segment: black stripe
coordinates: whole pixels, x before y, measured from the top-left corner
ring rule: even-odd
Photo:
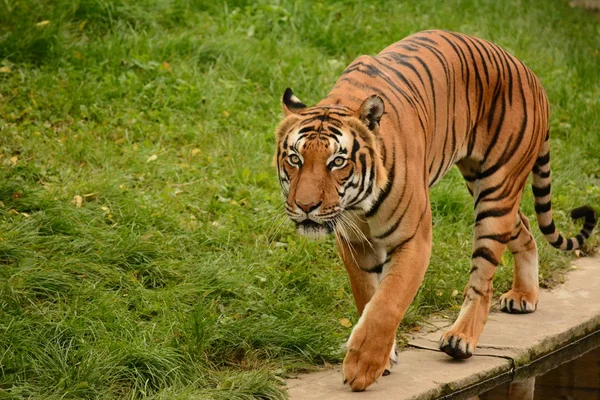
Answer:
[[[493,240],[500,243],[505,244],[509,242],[509,241],[514,239],[510,236],[510,232],[506,232],[508,233],[496,234],[490,234],[481,236],[477,238],[477,240],[486,239]]]
[[[553,220],[550,224],[544,227],[540,226],[540,228],[541,232],[545,235],[548,235],[554,233],[556,230],[556,228]]]
[[[395,162],[391,168],[388,174],[388,178],[387,182],[385,186],[378,196],[370,210],[364,215],[369,218],[375,215],[381,205],[390,193],[394,182],[395,172]],[[395,153],[391,156],[394,157]]]
[[[546,155],[538,157],[536,161],[536,165],[539,167],[542,167],[547,164],[550,160],[550,155],[549,151]]]
[[[564,240],[564,238],[563,237],[559,235],[558,239],[554,242],[550,243],[553,247],[558,248],[563,244]]]
[[[574,242],[572,238],[571,238],[567,240],[567,245],[566,249],[567,251],[572,250],[574,246]]]
[[[533,193],[535,197],[543,197],[549,195],[551,192],[551,185],[549,182],[549,184],[543,187],[537,187],[533,184],[532,187]]]
[[[383,239],[388,236],[395,232],[398,227],[406,215],[408,213],[404,212],[398,219],[388,230],[381,234],[376,236],[376,239]],[[408,209],[412,201],[413,196],[415,192],[411,192],[411,196],[408,201],[408,203],[404,209]],[[402,198],[399,202],[399,204],[402,203]]]
[[[505,183],[503,182],[495,186],[491,187],[490,187],[480,192],[474,204],[475,209],[476,208],[478,203],[487,196],[491,194],[500,188]]]
[[[548,202],[541,204],[535,204],[534,207],[537,214],[545,213],[546,212],[550,211],[552,207],[551,205],[551,201],[548,201]]]
[[[584,236],[581,235],[583,234],[579,234],[575,236],[575,240],[576,239],[578,243],[578,247],[581,247],[584,243],[585,241]]]
[[[475,250],[472,255],[472,259],[474,259],[479,257],[484,259],[495,266],[498,264],[498,261],[491,250],[485,247],[482,247]]]
[[[510,241],[513,241],[517,239],[521,233],[522,230],[520,229],[515,235],[511,236]]]
[[[551,173],[551,171],[549,170],[545,172],[540,172],[542,171],[536,170],[534,167],[534,174],[535,174],[541,178],[544,179],[550,177]]]
[[[342,132],[337,129],[338,128],[333,127],[329,126],[331,127],[328,127],[331,132],[338,136],[343,136]]]
[[[471,286],[471,290],[472,288],[473,290],[477,295],[482,296],[483,296],[483,292],[482,292],[474,287],[475,286]]]
[[[500,217],[504,216],[508,214],[512,211],[512,208],[506,208],[502,209],[498,208],[494,208],[489,210],[488,210],[478,213],[476,219],[476,223],[486,218],[491,217]]]
[[[398,249],[400,249],[406,244],[414,238],[419,230],[421,222],[426,213],[428,209],[428,207],[426,207],[420,217],[418,222],[417,223],[416,228],[412,235],[404,240],[394,247],[389,251],[388,252],[388,257],[392,257],[390,256],[395,253]]]

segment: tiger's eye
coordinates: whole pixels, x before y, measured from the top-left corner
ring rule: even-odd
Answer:
[[[336,157],[333,162],[334,166],[340,167],[341,166],[345,163],[345,159],[342,157]]]
[[[290,157],[290,160],[292,164],[298,164],[300,163],[300,159],[298,155],[294,154],[293,153]]]

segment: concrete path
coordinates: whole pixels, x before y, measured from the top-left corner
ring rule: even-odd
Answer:
[[[455,361],[438,350],[438,340],[445,327],[450,325],[451,321],[433,321],[434,331],[421,333],[413,337],[408,346],[399,355],[399,362],[392,370],[391,374],[370,387],[363,393],[352,393],[348,387],[343,385],[340,365],[325,371],[301,375],[287,381],[289,395],[292,400],[327,399],[378,400],[393,399],[399,400],[408,399],[414,400],[435,399],[489,380],[493,380],[503,376],[507,379],[515,369],[529,364],[539,358],[595,331],[600,329],[600,257],[578,259],[574,263],[575,269],[567,275],[567,282],[553,290],[541,292],[537,311],[533,314],[519,315],[496,312],[491,313],[474,356],[466,361]]]

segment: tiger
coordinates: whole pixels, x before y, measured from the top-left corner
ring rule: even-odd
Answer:
[[[531,175],[537,223],[547,242],[563,252],[580,248],[590,236],[597,220],[592,206],[578,207],[571,212],[572,219],[584,218],[584,226],[575,237],[565,238],[557,229],[552,217],[548,98],[535,74],[513,55],[487,40],[448,31],[432,30],[415,33],[387,47],[375,56],[361,55],[345,69],[327,96],[314,106],[307,106],[287,87],[281,99],[284,116],[275,130],[276,150],[274,160],[287,214],[296,225],[298,233],[316,239],[332,233],[348,276],[359,317],[347,341],[342,371],[344,382],[354,391],[362,391],[388,372],[396,361],[396,330],[423,281],[432,248],[432,214],[429,190],[456,164],[474,201],[474,230],[469,279],[463,293],[464,300],[456,320],[440,338],[439,349],[455,359],[471,358],[487,319],[492,299],[494,273],[506,248],[514,255],[513,287],[499,298],[501,310],[508,313],[534,313],[538,304],[538,252],[529,221],[519,207],[527,176]]]

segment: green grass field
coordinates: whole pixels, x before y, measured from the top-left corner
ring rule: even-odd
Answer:
[[[454,30],[493,40],[517,56],[538,73],[552,102],[553,200],[557,224],[564,233],[575,233],[580,228],[566,217],[573,206],[600,204],[600,17],[557,0],[500,2],[496,0],[410,1],[383,6],[380,1],[298,2],[287,1],[101,0],[7,0],[0,2],[0,399],[209,399],[286,398],[283,379],[296,371],[342,360],[342,345],[357,318],[346,277],[332,240],[314,242],[298,237],[284,215],[272,157],[275,127],[281,114],[279,98],[288,85],[307,103],[313,104],[326,94],[346,65],[360,54],[371,54],[415,31],[434,28]],[[462,299],[459,293],[468,279],[473,219],[472,202],[456,170],[433,189],[434,249],[427,277],[398,335],[432,313],[454,314]],[[546,285],[560,281],[571,257],[551,249],[535,227],[541,254],[541,275]],[[508,255],[497,272],[496,294],[507,289],[512,274]],[[534,216],[531,192],[527,190],[522,206],[528,216]]]

